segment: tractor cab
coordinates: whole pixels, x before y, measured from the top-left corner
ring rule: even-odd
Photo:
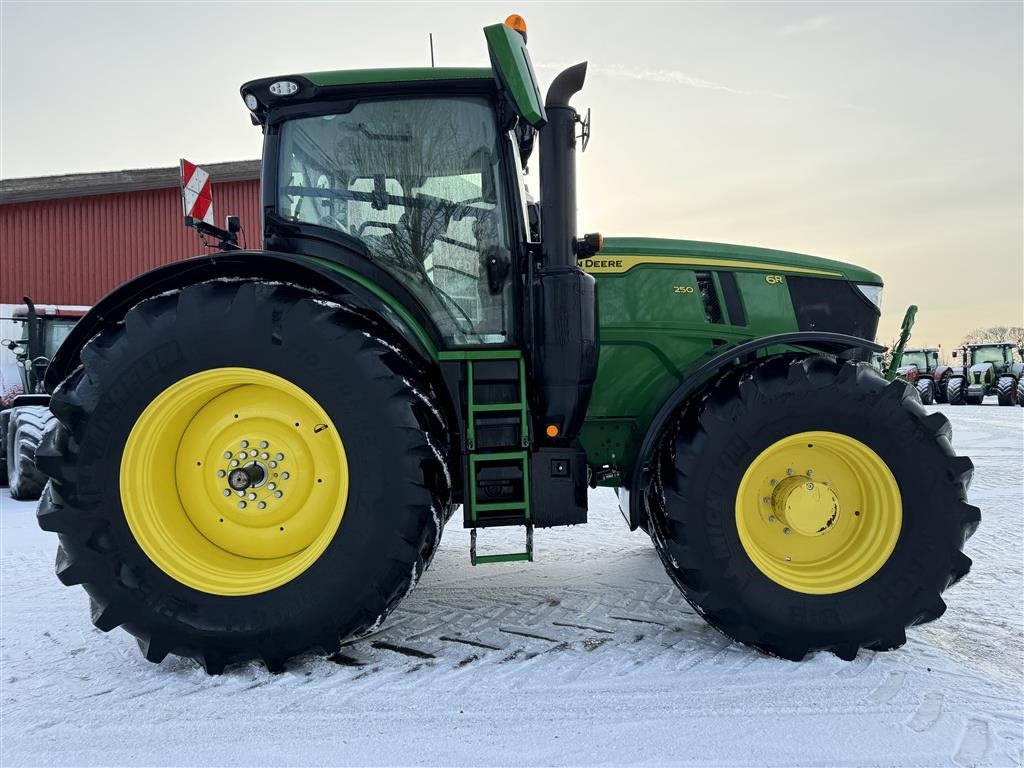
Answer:
[[[30,297],[23,297],[24,305],[16,307],[11,318],[22,327],[21,339],[3,339],[0,344],[11,351],[18,363],[22,394],[44,394],[43,376],[49,362],[79,320],[85,313],[85,308],[66,308],[36,305]]]
[[[467,526],[527,525],[528,557],[531,527],[585,522],[586,457],[577,442],[597,368],[596,280],[577,264],[600,248],[600,235],[576,236],[575,148],[588,127],[568,102],[583,86],[586,64],[571,67],[555,79],[543,101],[525,45],[526,27],[520,16],[484,28],[492,68],[343,71],[268,78],[243,84],[242,97],[265,134],[263,185],[264,236],[266,249],[311,257],[395,296],[415,327],[422,328],[425,352],[440,361],[441,375],[457,406],[466,491],[462,499]],[[538,135],[541,146],[540,171],[543,206],[531,215],[522,175]],[[529,500],[543,497],[546,511],[535,514]]]

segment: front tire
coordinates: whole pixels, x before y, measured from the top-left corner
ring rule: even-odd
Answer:
[[[974,465],[951,450],[949,421],[940,413],[926,413],[905,381],[888,383],[868,365],[814,358],[794,361],[776,359],[762,364],[746,375],[729,374],[716,385],[698,408],[689,409],[665,442],[648,497],[653,539],[668,572],[688,600],[705,619],[729,637],[776,656],[796,660],[815,650],[828,650],[845,659],[853,659],[861,648],[888,650],[904,644],[906,627],[938,618],[946,608],[939,594],[969,571],[971,560],[960,550],[981,519],[979,511],[965,500]]]
[[[1001,406],[1011,406],[1016,404],[1018,397],[1017,389],[1019,383],[1011,376],[1000,377],[997,383],[997,388],[998,404]]]
[[[964,405],[967,403],[966,390],[966,381],[963,377],[957,376],[950,379],[946,389],[948,404],[956,406]]]
[[[920,397],[922,404],[927,405],[933,404],[935,400],[935,389],[934,382],[930,379],[922,379],[917,382],[916,387]]]
[[[169,652],[194,659],[213,675],[227,664],[257,658],[277,670],[292,656],[317,648],[333,653],[342,639],[375,628],[413,587],[429,563],[452,508],[446,465],[448,441],[430,383],[375,320],[290,286],[252,282],[217,282],[197,285],[142,302],[127,313],[123,323],[93,339],[81,352],[82,366],[58,388],[50,404],[60,421],[40,452],[40,464],[52,479],[37,513],[41,528],[59,533],[56,573],[65,585],[82,584],[91,598],[93,623],[104,632],[120,625],[137,637],[146,659],[159,663]]]
[[[46,475],[38,468],[36,459],[38,449],[46,432],[54,422],[54,417],[46,406],[31,405],[15,407],[11,410],[7,427],[6,458],[8,485],[11,497],[17,500],[34,500],[39,498],[46,481]]]

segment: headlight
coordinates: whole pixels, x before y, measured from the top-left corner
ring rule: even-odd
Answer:
[[[873,304],[881,311],[881,307],[883,286],[867,284],[855,284],[858,290]]]

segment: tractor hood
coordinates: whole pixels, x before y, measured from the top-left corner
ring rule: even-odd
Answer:
[[[682,240],[623,237],[609,237],[604,240],[603,249],[592,258],[580,262],[586,271],[597,274],[625,272],[640,264],[719,265],[726,268],[777,272],[847,280],[855,283],[881,285],[883,281],[879,275],[863,268],[843,262],[802,254],[763,248],[730,244]]]

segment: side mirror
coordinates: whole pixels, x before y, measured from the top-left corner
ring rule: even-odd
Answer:
[[[493,295],[499,295],[502,291],[511,269],[511,260],[508,254],[496,248],[489,248],[483,259],[488,282],[488,290]]]

